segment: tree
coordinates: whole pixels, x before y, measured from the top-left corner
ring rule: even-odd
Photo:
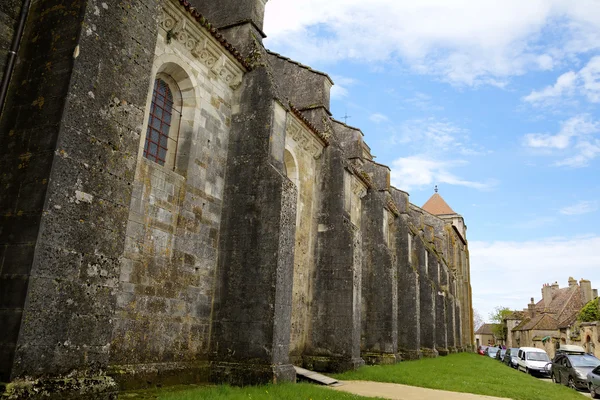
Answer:
[[[484,323],[484,321],[481,315],[478,311],[474,309],[473,312],[473,322],[474,330],[477,331]]]
[[[494,336],[502,340],[506,340],[508,331],[506,326],[505,319],[513,313],[509,308],[505,307],[496,307],[493,312],[489,314],[490,319],[494,324],[492,329]]]
[[[600,320],[600,297],[587,303],[581,310],[578,316],[578,321],[583,322],[592,322]]]

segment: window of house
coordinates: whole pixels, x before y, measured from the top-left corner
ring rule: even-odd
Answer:
[[[176,83],[166,76],[160,76],[155,81],[150,109],[145,143],[143,153],[144,157],[162,166],[173,168],[175,161],[179,129],[179,122],[181,117],[180,102],[180,95]]]

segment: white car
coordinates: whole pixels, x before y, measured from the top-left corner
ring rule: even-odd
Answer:
[[[549,375],[548,366],[551,361],[546,352],[542,349],[531,347],[520,347],[518,354],[518,369],[529,374]]]

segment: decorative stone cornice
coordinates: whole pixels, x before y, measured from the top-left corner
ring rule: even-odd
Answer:
[[[368,186],[364,183],[364,181],[360,179],[355,175],[353,175],[352,182],[352,191],[354,195],[355,195],[360,199],[361,199],[366,196],[368,190]]]
[[[296,116],[295,113],[289,113],[286,124],[286,136],[292,138],[297,144],[300,147],[309,153],[316,159],[320,157],[326,144],[316,135],[314,131]]]
[[[202,16],[185,1],[172,0],[164,3],[160,17],[160,27],[166,31],[167,40],[175,40],[187,49],[191,55],[202,63],[220,79],[233,88],[238,87],[241,83],[246,66],[239,53],[228,43],[222,37]],[[187,13],[181,8],[180,4],[184,6]],[[222,40],[218,39],[217,34]]]
[[[400,215],[400,212],[397,207],[390,194],[388,192],[386,195],[386,208],[393,214],[397,217],[401,216]]]
[[[325,147],[329,145],[329,136],[324,133],[319,131],[302,113],[301,111],[296,108],[293,104],[289,103],[290,109],[295,116],[304,123],[311,132],[323,143]]]
[[[350,164],[350,169],[353,174],[364,183],[367,188],[373,189],[375,186],[373,181],[371,177],[364,171],[356,166],[352,164]]]

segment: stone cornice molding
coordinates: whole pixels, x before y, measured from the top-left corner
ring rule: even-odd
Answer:
[[[353,194],[357,196],[360,200],[366,196],[368,189],[367,185],[360,179],[355,175],[353,175],[352,182],[352,190]]]
[[[397,207],[392,197],[389,193],[386,193],[386,207],[395,217],[399,217],[400,216],[400,212]]]
[[[179,1],[173,0],[165,2],[160,14],[159,25],[166,33],[167,40],[175,40],[185,48],[196,59],[206,66],[216,77],[224,82],[234,89],[241,84],[245,70],[244,65],[225,48],[215,38],[212,32],[204,27],[182,8]]]
[[[292,138],[296,143],[300,147],[306,151],[315,159],[319,159],[322,154],[323,150],[326,145],[315,133],[312,129],[311,129],[299,118],[293,113],[288,113],[286,124],[286,137]]]

